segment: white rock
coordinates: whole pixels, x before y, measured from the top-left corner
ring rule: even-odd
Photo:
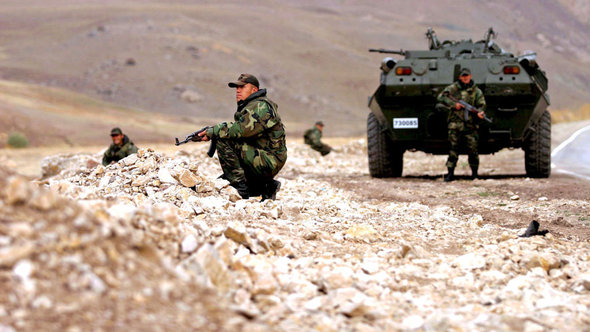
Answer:
[[[194,251],[198,248],[198,243],[196,238],[193,234],[189,234],[182,240],[181,245],[181,252],[185,253],[189,253]]]
[[[217,178],[213,181],[214,187],[214,188],[218,191],[229,186],[230,184],[230,182],[224,179]]]
[[[127,166],[133,165],[138,161],[138,157],[136,153],[134,153],[132,154],[127,156],[119,161],[122,165]]]
[[[511,198],[509,199],[514,200],[518,200],[520,199],[519,195],[513,195],[509,197]]]
[[[92,272],[88,272],[88,276],[90,279],[90,287],[94,292],[98,293],[102,293],[106,291],[107,287],[105,283],[104,283],[102,279]]]
[[[199,206],[200,206],[206,211],[215,211],[219,213],[223,211],[225,211],[226,207],[229,206],[229,202],[226,200],[220,197],[212,196],[207,196],[199,199],[198,202]]]
[[[577,285],[577,290],[583,290],[590,291],[590,274],[589,272],[578,275],[574,284],[576,287]]]
[[[329,267],[327,267],[322,270],[321,277],[318,282],[321,287],[329,291],[340,288],[348,287],[352,286],[354,273],[350,267],[344,266],[340,266],[332,269]]]
[[[9,204],[18,204],[26,202],[30,198],[31,194],[31,185],[27,180],[22,177],[18,176],[13,176],[8,179],[8,185],[4,188],[6,196],[6,202]]]
[[[16,332],[16,330],[12,327],[13,326],[7,325],[0,323],[0,332]]]
[[[471,253],[464,255],[460,256],[454,259],[452,264],[458,267],[463,270],[472,270],[482,268],[486,266],[486,262],[484,257],[476,253]]]
[[[205,272],[210,281],[220,293],[225,293],[234,288],[234,279],[232,275],[229,271],[224,261],[222,260],[217,251],[212,245],[207,243],[202,246],[191,258],[199,264],[201,269]]]
[[[11,245],[10,244],[12,240],[11,237],[7,236],[4,236],[0,235],[0,247]]]
[[[411,315],[403,319],[402,324],[405,329],[412,330],[416,330],[423,326],[424,324],[424,320],[421,316],[417,315]]]
[[[50,309],[53,305],[53,303],[49,297],[45,296],[39,296],[41,297],[37,297],[31,304],[31,305],[33,308],[37,308]]]
[[[272,294],[278,289],[279,285],[272,272],[272,266],[262,255],[246,255],[237,260],[235,265],[236,269],[245,271],[250,277],[253,282],[252,294]]]
[[[187,170],[183,170],[180,174],[178,178],[178,180],[183,186],[188,187],[192,187],[196,186],[200,179],[194,175],[191,171]]]
[[[107,210],[107,211],[111,216],[124,220],[129,220],[134,216],[137,211],[136,207],[130,204],[119,203],[119,204],[114,205]]]
[[[366,273],[370,274],[374,274],[380,270],[380,259],[377,257],[365,257],[361,265],[361,269]]]
[[[171,174],[169,169],[165,168],[160,168],[158,172],[158,178],[161,183],[167,183],[174,184],[178,184],[178,182]]]
[[[538,198],[538,201],[546,201],[549,199],[547,197],[543,196],[542,196]]]
[[[108,184],[112,182],[113,177],[109,176],[110,175],[106,175],[101,178],[101,179],[98,186],[100,188],[104,188],[108,186]]]
[[[306,302],[305,303],[303,306],[304,309],[310,311],[317,311],[324,306],[324,303],[325,301],[323,297],[318,296]]]
[[[379,236],[377,232],[371,225],[362,224],[358,224],[351,227],[345,232],[346,238],[351,240],[358,241],[369,242],[373,242],[379,239]]]
[[[29,279],[33,271],[33,264],[28,260],[22,260],[17,262],[13,269],[13,273],[15,277],[19,278],[22,281]]]

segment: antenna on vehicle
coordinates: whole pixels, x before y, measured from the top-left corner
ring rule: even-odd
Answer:
[[[491,39],[496,39],[498,34],[493,30],[493,27],[490,27],[486,33],[484,37],[485,39],[486,44],[489,48]]]

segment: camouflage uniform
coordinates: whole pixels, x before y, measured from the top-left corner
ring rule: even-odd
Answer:
[[[316,125],[311,129],[307,130],[304,134],[304,140],[305,144],[309,145],[314,150],[320,152],[322,156],[324,156],[331,152],[331,147],[321,142],[322,133]]]
[[[271,180],[283,167],[287,158],[287,150],[285,138],[285,130],[278,112],[278,105],[266,97],[266,89],[262,89],[250,95],[247,99],[238,102],[238,107],[234,117],[235,122],[228,123],[224,122],[211,127],[206,131],[206,135],[211,138],[216,136],[218,157],[226,179],[233,184],[244,182],[252,189],[258,187]]]
[[[137,153],[137,148],[132,141],[131,142],[125,134],[121,146],[115,144],[111,144],[103,156],[102,164],[106,166],[112,162],[116,162],[124,158],[133,153]]]
[[[465,110],[462,108],[458,110],[454,107],[456,103],[446,96],[447,93],[455,99],[462,100],[474,106],[480,110],[485,111],[486,103],[482,91],[471,81],[468,85],[458,81],[445,88],[438,97],[438,101],[444,105],[448,111],[448,139],[450,143],[450,147],[449,156],[446,165],[449,168],[455,168],[458,159],[459,151],[459,143],[462,138],[465,140],[468,153],[468,160],[469,164],[472,169],[477,169],[479,164],[478,147],[478,139],[479,119],[476,114],[469,112],[467,120],[464,117]]]

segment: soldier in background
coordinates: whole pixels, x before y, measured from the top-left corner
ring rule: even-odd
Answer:
[[[111,137],[113,142],[105,152],[103,156],[102,164],[105,166],[118,161],[124,158],[133,153],[137,153],[137,148],[131,140],[125,135],[123,133],[120,128],[116,127],[111,130]]]
[[[236,89],[237,110],[234,115],[234,122],[222,122],[197,134],[205,141],[215,137],[217,141],[217,152],[220,164],[223,170],[223,175],[244,199],[254,196],[262,195],[262,200],[269,199],[275,199],[281,184],[273,178],[283,167],[287,158],[287,151],[284,126],[278,113],[278,105],[266,97],[266,89],[259,89],[259,81],[251,74],[241,74],[236,81],[228,83],[229,87]]]
[[[486,105],[485,99],[481,90],[473,83],[471,72],[468,68],[461,69],[458,81],[446,87],[439,95],[437,99],[439,103],[436,107],[439,110],[443,109],[448,111],[448,137],[450,144],[450,149],[448,159],[446,163],[448,172],[444,179],[446,182],[454,180],[454,172],[458,159],[460,144],[460,140],[465,140],[468,154],[468,160],[472,173],[472,179],[477,178],[478,174],[479,159],[478,154],[478,132],[480,119],[484,119],[484,112]],[[455,99],[464,101],[480,110],[481,111],[475,115],[469,112],[466,120],[464,107],[460,104],[453,101],[448,97],[450,95]]]
[[[308,130],[304,134],[304,140],[305,144],[310,145],[313,150],[320,152],[322,156],[324,156],[330,153],[332,149],[330,146],[325,144],[321,142],[322,133],[324,125],[322,121],[317,121],[314,126],[314,127]]]

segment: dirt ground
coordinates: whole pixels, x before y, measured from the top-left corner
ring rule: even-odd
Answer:
[[[10,294],[0,305],[0,324],[32,331],[35,326],[29,324],[64,309],[64,303],[72,303],[72,317],[57,321],[55,327],[111,328],[102,317],[139,317],[132,321],[118,319],[113,330],[143,329],[157,319],[153,329],[169,330],[173,326],[203,330],[280,330],[363,331],[408,330],[490,330],[494,325],[498,331],[533,330],[527,320],[534,319],[535,328],[586,327],[589,282],[587,254],[590,236],[589,205],[590,183],[555,173],[549,179],[532,179],[525,176],[522,150],[509,150],[481,157],[480,178],[471,182],[466,157],[461,155],[457,169],[458,181],[444,183],[445,157],[415,152],[405,153],[403,178],[373,179],[368,174],[366,139],[327,139],[336,150],[324,158],[297,139],[289,140],[289,160],[277,178],[283,185],[277,199],[260,203],[257,198],[238,200],[229,188],[217,190],[213,179],[221,172],[217,160],[206,157],[207,144],[151,145],[155,151],[142,148],[133,162],[88,169],[87,157],[99,159],[101,147],[0,151],[1,164],[38,178],[42,156],[57,153],[89,153],[93,156],[72,155],[77,162],[59,176],[32,182],[9,177],[3,214],[12,217],[0,231],[3,246],[0,251],[0,262],[6,266],[0,276],[3,291]],[[97,223],[87,231],[104,238],[102,229],[111,227],[122,236],[101,240],[104,254],[96,255],[94,246],[82,245],[71,249],[83,258],[73,261],[58,250],[63,245],[73,245],[90,237],[86,233],[70,238],[81,219],[73,214],[61,221],[42,211],[49,223],[34,223],[42,207],[60,215],[62,206],[44,197],[38,185],[68,198],[67,203],[89,213],[88,220]],[[45,255],[33,252],[16,262],[12,257],[22,248],[36,248],[37,234],[44,240],[48,231],[55,233],[56,248]],[[199,187],[192,191],[184,185],[161,182],[191,168]],[[116,243],[119,257],[126,257],[136,263],[115,265],[106,270],[103,262],[94,258],[108,257]],[[550,232],[546,237],[518,238],[533,219]],[[142,248],[157,248],[163,262],[155,268],[142,258]],[[82,290],[97,299],[95,309],[81,318],[87,307],[75,297]],[[203,302],[198,285],[208,285],[230,302],[219,302],[214,296]],[[197,288],[174,299],[166,296],[171,284],[173,289]],[[16,204],[30,196],[30,212],[21,218],[15,211],[29,211]],[[155,307],[135,308],[148,297]],[[229,312],[227,322],[218,320],[220,310]],[[191,317],[210,317],[199,322]],[[555,307],[544,307],[548,303],[560,303]],[[23,228],[31,238],[22,238]],[[37,233],[36,227],[50,227]],[[488,314],[482,323],[481,312]],[[110,309],[117,298],[116,310]]]
[[[467,178],[470,173],[465,156],[460,157],[456,173],[458,180],[451,183],[445,183],[442,178],[446,170],[444,164],[447,156],[434,156],[419,152],[407,152],[404,156],[404,170],[402,178],[382,179],[371,178],[368,173],[367,161],[356,155],[354,161],[358,168],[351,171],[325,174],[315,172],[308,174],[294,167],[289,171],[281,173],[283,177],[289,179],[305,174],[305,177],[328,182],[335,187],[356,193],[360,200],[383,202],[416,202],[434,207],[440,205],[451,206],[465,214],[478,213],[487,222],[510,228],[524,228],[533,220],[538,220],[543,228],[549,229],[554,235],[573,240],[584,241],[590,240],[590,216],[584,205],[575,203],[590,200],[590,183],[570,176],[554,172],[549,179],[531,179],[526,177],[524,167],[524,153],[520,150],[504,150],[492,155],[481,156],[480,179],[472,181]],[[89,147],[62,147],[16,150],[0,150],[0,162],[32,178],[40,176],[40,161],[44,156],[60,153],[99,153],[104,147],[99,146]],[[155,144],[151,145],[155,150],[172,154],[179,149],[171,145]],[[335,138],[327,141],[336,147],[359,139]],[[554,204],[549,205],[548,202],[563,201],[561,208],[553,209]],[[337,158],[338,151],[330,157]],[[517,203],[525,207],[511,206]]]
[[[554,175],[549,179],[529,179],[521,174],[511,174],[483,175],[481,179],[470,181],[466,176],[460,176],[458,181],[449,184],[442,182],[442,173],[438,175],[411,175],[396,179],[374,179],[367,176],[355,176],[325,179],[337,187],[352,191],[367,200],[385,201],[416,202],[430,206],[444,205],[453,207],[464,214],[479,213],[486,222],[510,228],[524,228],[533,220],[538,220],[542,226],[550,230],[554,235],[573,240],[590,241],[590,217],[584,207],[569,206],[551,216],[544,214],[536,209],[522,211],[515,209],[508,211],[501,208],[507,205],[512,195],[518,195],[518,200],[532,203],[544,197],[548,200],[576,200],[587,201],[590,197],[590,184],[581,182],[577,179],[560,174]]]

